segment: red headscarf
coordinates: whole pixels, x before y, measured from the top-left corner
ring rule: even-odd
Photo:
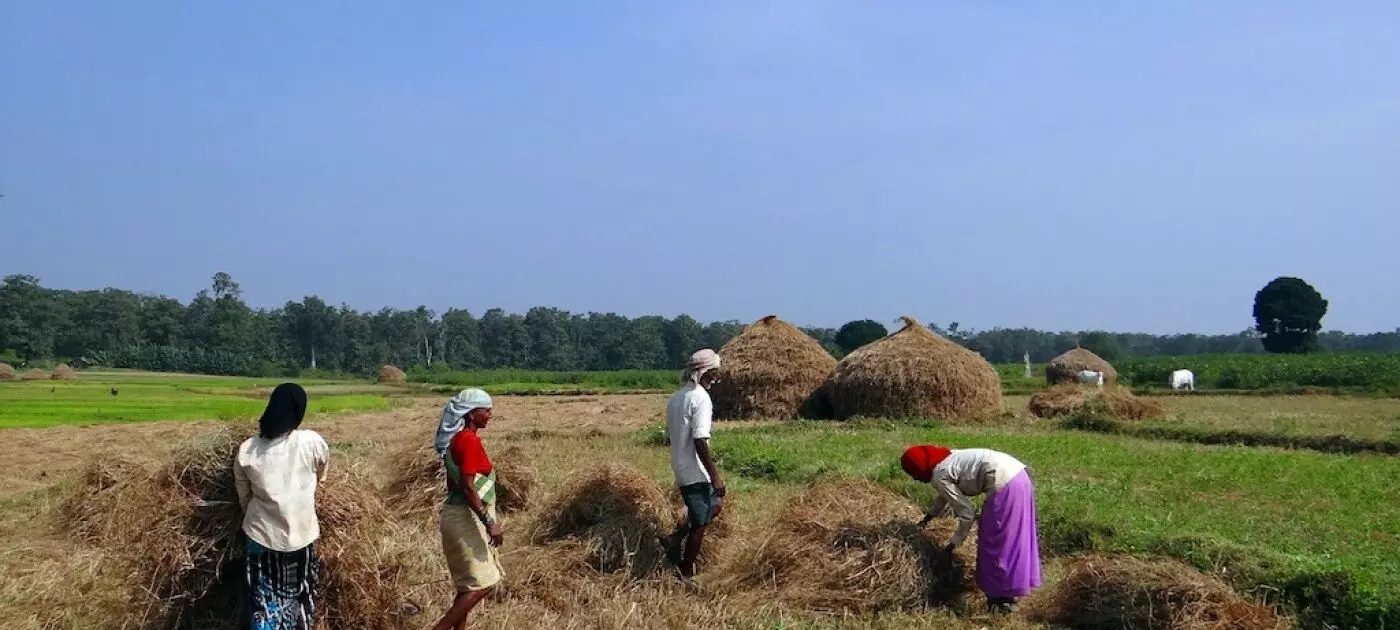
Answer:
[[[951,450],[942,446],[932,445],[915,445],[906,449],[901,456],[901,465],[904,471],[916,480],[923,482],[930,482],[934,468],[942,461],[951,454]]]

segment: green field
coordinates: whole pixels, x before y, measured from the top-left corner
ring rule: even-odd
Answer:
[[[506,395],[567,394],[641,392],[657,392],[674,390],[679,385],[681,372],[677,370],[566,371],[545,371],[509,369],[456,371],[444,369],[416,369],[407,374],[410,382],[437,386],[434,390],[443,393],[466,387],[479,387],[493,394]]]

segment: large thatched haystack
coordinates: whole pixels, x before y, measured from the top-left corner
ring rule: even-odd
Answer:
[[[771,314],[755,322],[723,346],[719,352],[722,358],[719,381],[710,389],[716,419],[790,419],[799,417],[818,418],[830,415],[823,387],[836,367],[836,360],[813,338]]]
[[[1115,420],[1143,420],[1165,416],[1165,408],[1158,400],[1136,396],[1122,388],[1101,389],[1094,386],[1074,384],[1061,384],[1034,393],[1029,400],[1028,409],[1035,417],[1052,418],[1078,415],[1082,414]]]
[[[905,328],[889,336],[857,349],[839,362],[829,387],[835,417],[844,419],[856,416],[902,418],[969,418],[999,413],[1003,408],[1000,376],[992,366],[979,355],[927,329],[912,318],[904,317]]]
[[[400,369],[392,365],[385,365],[380,368],[377,379],[379,383],[398,384],[404,383],[406,379],[405,373]]]
[[[42,369],[36,368],[29,369],[20,375],[20,380],[27,381],[48,380],[49,374]]]
[[[11,381],[16,379],[17,375],[14,367],[6,363],[0,363],[0,381]]]
[[[76,373],[72,368],[65,364],[60,364],[55,368],[50,376],[51,380],[64,380],[62,381],[76,380]]]
[[[1050,360],[1046,366],[1046,378],[1048,384],[1053,385],[1064,383],[1075,383],[1079,372],[1087,370],[1103,372],[1105,385],[1113,385],[1117,383],[1118,374],[1112,365],[1094,353],[1081,347],[1076,347]]]

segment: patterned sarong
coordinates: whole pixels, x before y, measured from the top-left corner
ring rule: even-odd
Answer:
[[[314,624],[314,606],[313,597],[320,564],[312,545],[293,552],[280,552],[267,548],[249,539],[245,547],[246,581],[250,598],[253,630],[311,630]]]

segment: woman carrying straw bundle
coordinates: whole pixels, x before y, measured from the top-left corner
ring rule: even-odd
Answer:
[[[492,401],[487,393],[479,389],[468,389],[462,391],[445,406],[434,445],[442,456],[447,475],[447,495],[440,511],[440,532],[449,570],[457,593],[452,605],[433,630],[465,630],[468,616],[475,606],[488,596],[502,578],[503,574],[496,548],[502,544],[501,526],[496,519],[495,471],[478,434],[492,419]]]
[[[307,409],[307,394],[300,386],[287,382],[274,389],[259,423],[259,434],[241,443],[234,464],[235,487],[243,513],[241,529],[246,535],[245,554],[246,578],[252,616],[252,630],[310,630],[314,624],[314,591],[319,567],[313,544],[320,536],[314,498],[318,484],[324,478],[329,462],[329,447],[322,437],[314,431],[298,429]]]
[[[966,538],[977,515],[970,497],[987,494],[979,522],[976,576],[977,586],[988,597],[988,606],[993,612],[1008,613],[1014,611],[1017,598],[1023,597],[1042,584],[1037,531],[1034,489],[1026,465],[1007,454],[988,449],[950,449],[935,445],[916,445],[904,450],[900,465],[913,479],[934,485],[935,500],[919,526],[924,526],[950,505],[958,522],[955,532],[943,549],[951,554]]]

